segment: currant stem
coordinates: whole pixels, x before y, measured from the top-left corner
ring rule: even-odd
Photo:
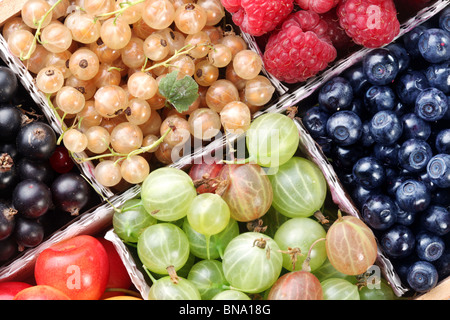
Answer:
[[[105,13],[97,15],[96,16],[97,19],[101,17],[106,17],[114,15],[116,15],[116,17],[122,14],[128,8],[141,3],[145,2],[147,0],[136,0],[138,1],[131,2],[127,1],[119,4],[120,7],[121,8],[112,12]]]
[[[148,146],[139,148],[127,154],[120,153],[116,153],[114,150],[110,149],[111,153],[107,154],[103,154],[87,158],[78,158],[77,161],[82,162],[90,161],[113,156],[120,157],[116,162],[123,160],[132,156],[141,154],[147,152],[152,149],[160,145],[172,129],[168,128],[164,134],[156,141],[152,144]]]
[[[58,1],[54,3],[51,7],[35,25],[37,25],[37,27],[33,41],[33,43],[28,52],[24,57],[21,56],[20,58],[22,61],[30,59],[32,54],[32,48],[35,46],[36,42],[42,43],[41,42],[39,37],[41,33],[42,25],[47,17],[62,0],[58,0]]]
[[[164,61],[155,64],[147,68],[145,68],[146,66],[146,62],[141,70],[141,71],[146,72],[161,66],[167,67],[169,65],[168,62],[169,62],[180,56],[184,54],[188,54],[191,51],[197,47],[197,45],[193,45],[189,44],[184,46],[180,49],[175,51],[175,53],[170,57]]]

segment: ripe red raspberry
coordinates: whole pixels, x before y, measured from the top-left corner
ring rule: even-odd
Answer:
[[[274,31],[271,35],[266,46],[263,59],[266,70],[279,80],[288,83],[293,83],[302,82],[315,75],[326,68],[336,57],[337,53],[326,33],[328,26],[325,21],[321,20],[318,14],[310,11],[300,10],[290,15],[283,23],[280,30]]]
[[[319,14],[328,12],[329,11],[337,5],[340,1],[341,0],[296,0],[296,2],[300,7],[301,8],[305,10],[310,10]]]
[[[293,5],[294,0],[221,0],[224,8],[232,14],[232,18],[234,23],[241,28],[242,31],[254,36],[260,36],[275,29],[277,25],[285,19],[293,10],[294,4]]]
[[[339,19],[336,12],[335,7],[329,11],[325,13],[320,15],[323,20],[327,22],[328,25],[327,34],[336,50],[340,51],[341,50],[345,50],[355,45],[351,38],[347,35],[344,29],[340,26]]]
[[[389,43],[397,36],[400,30],[400,24],[397,17],[397,11],[393,0],[342,0],[337,8],[337,12],[341,26],[352,39],[356,43],[368,48],[377,48]]]

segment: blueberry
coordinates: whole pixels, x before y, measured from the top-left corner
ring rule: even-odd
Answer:
[[[395,113],[392,111],[383,110],[376,113],[372,118],[370,124],[370,131],[375,141],[376,142],[381,144],[388,145],[395,143],[401,136],[403,131],[403,124]]]
[[[327,136],[323,137],[319,137],[315,139],[317,143],[321,149],[324,154],[327,155],[331,154],[333,145],[333,141]]]
[[[320,89],[318,99],[320,107],[329,112],[336,112],[336,111],[348,109],[353,99],[353,90],[348,80],[342,77],[335,77],[330,80],[326,82],[322,88]]]
[[[436,149],[439,153],[443,153],[450,154],[450,129],[444,129],[439,132],[436,137],[435,144]]]
[[[431,133],[431,128],[430,124],[418,116],[414,113],[408,113],[401,116],[401,120],[403,124],[403,132],[402,139],[413,139],[413,138],[417,139],[426,140],[430,137]]]
[[[316,106],[311,108],[307,111],[302,119],[303,123],[305,127],[313,138],[316,138],[326,136],[326,125],[329,115],[330,114],[324,112],[320,107]]]
[[[360,159],[354,164],[353,169],[353,174],[355,177],[355,181],[367,189],[375,189],[381,187],[385,181],[385,171],[384,167],[380,161],[373,157],[368,156]]]
[[[370,197],[381,193],[380,189],[367,189],[362,186],[363,185],[357,184],[356,185],[352,191],[352,198],[355,202],[358,207],[358,208],[362,208],[362,206],[367,200]]]
[[[415,254],[414,250],[411,254],[403,258],[397,259],[392,259],[391,261],[393,264],[395,271],[398,275],[401,281],[404,286],[407,286],[407,274],[409,269],[412,264],[419,260]]]
[[[389,196],[382,194],[372,195],[366,200],[362,206],[362,216],[365,222],[371,227],[376,230],[385,230],[393,226],[396,221],[397,213],[397,208],[393,200]]]
[[[396,77],[399,71],[399,63],[397,58],[392,52],[387,49],[383,48],[374,49],[364,56],[363,61],[363,71],[368,81],[374,85],[386,85],[392,83]]]
[[[375,141],[370,131],[370,122],[368,121],[364,121],[362,125],[362,133],[360,139],[360,144],[364,147],[368,147],[372,146],[375,142]]]
[[[393,110],[396,115],[400,117],[406,113],[410,112],[409,111],[409,106],[408,106],[400,101],[397,101],[393,109]]]
[[[354,65],[343,72],[342,76],[348,80],[352,88],[354,96],[359,97],[363,96],[368,87],[372,86],[366,77],[363,71],[362,64],[356,64],[358,65]]]
[[[448,7],[440,13],[439,18],[439,27],[444,30],[448,32],[450,32],[450,7]]]
[[[362,99],[358,98],[354,98],[348,110],[351,111],[355,112],[361,119],[366,118],[367,118],[367,111],[363,103]]]
[[[413,177],[409,176],[397,174],[398,175],[387,175],[386,178],[386,190],[388,195],[395,197],[397,188],[405,181],[412,178]]]
[[[430,290],[435,287],[438,281],[438,274],[436,268],[430,262],[424,261],[419,260],[411,265],[408,271],[407,278],[407,283],[414,291],[419,292],[426,292]]]
[[[351,111],[345,110],[343,111],[339,111],[335,113],[330,116],[327,122],[327,132],[329,137],[337,144],[341,146],[348,146],[353,144],[357,142],[361,136],[362,130],[362,124],[361,120],[356,113]]]
[[[410,56],[414,58],[420,56],[420,52],[418,48],[418,42],[420,37],[427,29],[426,27],[422,25],[418,25],[410,31],[403,36],[403,40],[404,46]]]
[[[393,110],[396,105],[396,95],[391,87],[387,86],[371,86],[366,92],[364,98],[364,102],[366,106],[372,114],[374,114],[379,111],[386,110]]]
[[[349,146],[342,146],[334,145],[332,153],[334,162],[337,167],[345,169],[352,169],[355,163],[362,157],[366,156],[366,150],[362,147],[357,145]]]
[[[431,181],[439,187],[442,188],[450,188],[450,154],[441,153],[434,156],[430,160],[427,165],[427,171]]]
[[[448,103],[446,95],[441,91],[435,88],[428,88],[419,93],[416,99],[415,106],[415,113],[421,118],[426,121],[431,121],[429,122],[437,121],[441,119],[446,115],[448,108]]]
[[[445,94],[450,94],[450,60],[439,64],[432,64],[426,69],[425,74],[429,83],[431,87],[434,87],[440,90]]]
[[[354,180],[354,176],[353,176],[352,172],[344,171],[339,171],[337,174],[340,181],[348,190],[352,190],[356,184]]]
[[[423,72],[414,70],[408,70],[397,78],[394,84],[398,99],[403,103],[408,106],[414,106],[418,95],[420,92],[429,87],[429,83],[427,77]]]
[[[426,167],[429,161],[433,156],[432,150],[430,146],[426,141],[419,139],[408,139],[402,143],[398,151],[398,162],[400,167],[412,173],[421,171],[426,169]]]
[[[390,51],[397,57],[399,65],[399,73],[403,72],[404,71],[408,68],[410,61],[410,56],[409,56],[407,51],[403,45],[399,43],[392,43],[386,46],[386,48]]]
[[[424,183],[429,191],[434,191],[438,189],[438,187],[434,184],[429,176],[427,170],[420,172],[418,176],[418,179]]]
[[[402,209],[396,203],[397,208],[396,223],[402,225],[407,226],[411,226],[415,221],[417,214],[418,213],[413,212],[409,212]]]
[[[412,230],[408,227],[400,224],[396,224],[388,230],[384,232],[381,236],[380,241],[381,246],[383,250],[389,257],[398,259],[407,257],[414,251],[415,245],[415,236]]]
[[[400,208],[406,211],[413,212],[420,212],[426,210],[429,205],[431,201],[431,196],[429,192],[424,183],[418,180],[414,179],[408,179],[398,186],[396,190],[396,201]]]
[[[449,206],[450,209],[449,203],[450,195],[450,188],[436,188],[432,194],[431,199],[431,203],[435,205],[448,206]]]
[[[434,261],[440,258],[443,253],[445,249],[445,244],[443,240],[440,236],[434,234],[426,231],[420,231],[416,236],[416,253],[419,259],[430,262]]]
[[[374,157],[378,159],[380,161],[385,165],[389,166],[393,166],[397,165],[398,161],[398,152],[400,148],[399,144],[384,145],[376,143],[373,147],[373,153]]]
[[[437,28],[430,28],[423,32],[423,33],[419,38],[418,45],[419,51],[424,59],[431,63],[440,63],[450,59],[450,32]]]
[[[439,278],[439,280],[442,280],[446,278],[450,275],[450,249],[447,248],[444,252],[440,258],[433,263],[437,270]]]

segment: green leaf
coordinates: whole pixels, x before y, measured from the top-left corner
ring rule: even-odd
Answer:
[[[190,105],[198,98],[198,85],[193,78],[187,75],[181,79],[177,79],[178,71],[173,71],[165,76],[161,81],[159,85],[159,90],[160,94],[164,96],[169,103],[173,105],[178,112],[183,112],[188,110]]]

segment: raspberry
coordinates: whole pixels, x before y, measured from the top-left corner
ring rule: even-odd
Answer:
[[[333,45],[338,51],[341,50],[347,49],[355,45],[355,44],[342,28],[339,23],[339,19],[337,16],[336,10],[334,8],[329,11],[325,13],[320,15],[321,19],[327,22],[328,26],[327,33]]]
[[[305,10],[310,10],[312,11],[320,14],[325,13],[329,11],[337,5],[340,1],[341,0],[295,0],[299,7]]]
[[[380,47],[391,42],[400,31],[400,24],[397,17],[397,11],[393,0],[344,0],[337,6],[337,12],[341,26],[352,39],[356,43],[365,47],[370,48]]]
[[[301,10],[290,15],[282,24],[281,29],[273,32],[269,38],[263,57],[266,70],[279,80],[288,83],[302,82],[315,75],[320,71],[326,68],[336,57],[337,53],[330,40],[327,35],[328,24],[320,18],[319,15],[311,11],[307,11]]]
[[[226,10],[232,13],[232,18],[234,23],[241,28],[242,31],[254,36],[260,36],[275,29],[277,25],[285,19],[293,10],[294,4],[293,5],[294,0],[221,0],[222,3]]]

